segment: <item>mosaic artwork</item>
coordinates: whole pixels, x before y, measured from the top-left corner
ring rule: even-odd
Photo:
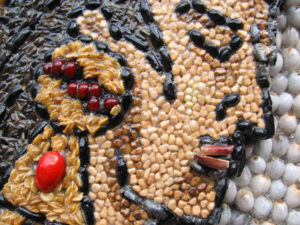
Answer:
[[[276,56],[275,39],[276,24],[274,20],[279,9],[279,1],[207,0],[167,0],[115,1],[105,0],[101,1],[87,1],[84,5],[72,8],[63,41],[44,55],[45,62],[36,66],[33,99],[40,121],[28,138],[28,146],[23,149],[2,181],[0,201],[2,208],[0,219],[1,224],[124,224],[128,225],[157,224],[218,224],[228,179],[240,175],[245,165],[245,142],[270,138],[275,134],[271,99],[269,93],[269,66],[274,64]],[[25,30],[13,39],[12,51],[16,51],[30,34]],[[46,1],[50,9],[56,1]]]

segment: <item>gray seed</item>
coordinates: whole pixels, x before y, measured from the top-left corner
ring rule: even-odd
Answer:
[[[285,185],[281,180],[275,180],[273,181],[272,181],[270,190],[269,194],[270,192],[270,197],[274,200],[279,200],[284,197],[285,194],[287,189],[286,183]]]
[[[254,207],[253,211],[255,216],[260,219],[266,218],[270,213],[272,209],[272,201],[264,196],[260,196],[255,200]]]
[[[285,171],[285,166],[284,161],[279,158],[275,157],[271,157],[273,158],[267,163],[266,173],[273,179],[277,179],[281,177]]]

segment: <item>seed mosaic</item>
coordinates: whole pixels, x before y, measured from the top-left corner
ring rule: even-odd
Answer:
[[[69,22],[63,32],[66,38],[46,53],[34,73],[35,81],[31,90],[36,112],[42,118],[28,137],[29,142],[11,162],[6,177],[2,178],[3,187],[0,198],[1,211],[0,222],[11,221],[15,224],[142,224],[218,224],[229,177],[240,176],[245,164],[245,141],[249,139],[266,139],[274,135],[274,124],[269,93],[268,68],[274,61],[274,39],[273,22],[279,2],[275,1],[270,5],[262,1],[236,1],[164,0],[118,1],[98,1],[79,2],[66,14]],[[56,181],[53,188],[42,188],[46,181],[38,176],[46,152],[65,159],[64,176]],[[15,53],[31,35],[30,24],[13,37],[10,52]],[[0,106],[0,118],[5,118],[6,106],[15,104],[13,99],[23,93],[22,86],[15,86],[5,98],[5,106]],[[51,0],[45,2],[48,11],[55,9],[59,3]],[[55,165],[45,167],[45,171],[58,171]],[[1,68],[5,68],[11,56],[7,56]]]

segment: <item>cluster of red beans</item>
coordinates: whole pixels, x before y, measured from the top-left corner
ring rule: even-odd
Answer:
[[[101,94],[101,86],[97,83],[93,83],[89,84],[84,82],[80,83],[74,82],[73,81],[68,83],[68,96],[75,98],[77,97],[81,99],[88,99],[88,104],[87,106],[90,111],[98,111],[100,108],[100,102],[99,98]],[[49,75],[53,74],[58,75],[64,74],[65,78],[70,79],[75,78],[76,72],[76,64],[72,61],[67,61],[59,59],[52,62],[48,62],[44,64],[43,69],[44,73]],[[120,103],[118,99],[114,98],[106,98],[103,103],[104,107],[109,110]]]

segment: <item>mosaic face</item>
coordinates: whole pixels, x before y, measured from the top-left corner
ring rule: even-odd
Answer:
[[[8,182],[2,191],[3,196],[15,206],[21,214],[27,216],[32,212],[37,217],[29,219],[40,221],[46,220],[74,224],[145,224],[149,220],[156,224],[217,224],[227,185],[227,178],[240,175],[245,165],[245,151],[244,144],[246,139],[263,139],[271,137],[274,132],[273,118],[268,90],[268,66],[274,55],[272,51],[272,38],[267,31],[269,5],[261,1],[181,1],[177,0],[116,2],[107,0],[102,2],[100,10],[87,10],[76,19],[81,33],[94,39],[89,43],[72,40],[54,50],[49,72],[38,76],[39,92],[35,100],[46,109],[50,117],[50,125],[43,124],[39,133],[28,147],[27,153],[17,161]],[[34,182],[36,166],[40,158],[49,150],[59,151],[66,159],[66,176],[52,192],[45,193],[37,189]],[[55,65],[62,61],[64,72],[55,72]],[[65,69],[68,63],[74,65],[77,72]]]

